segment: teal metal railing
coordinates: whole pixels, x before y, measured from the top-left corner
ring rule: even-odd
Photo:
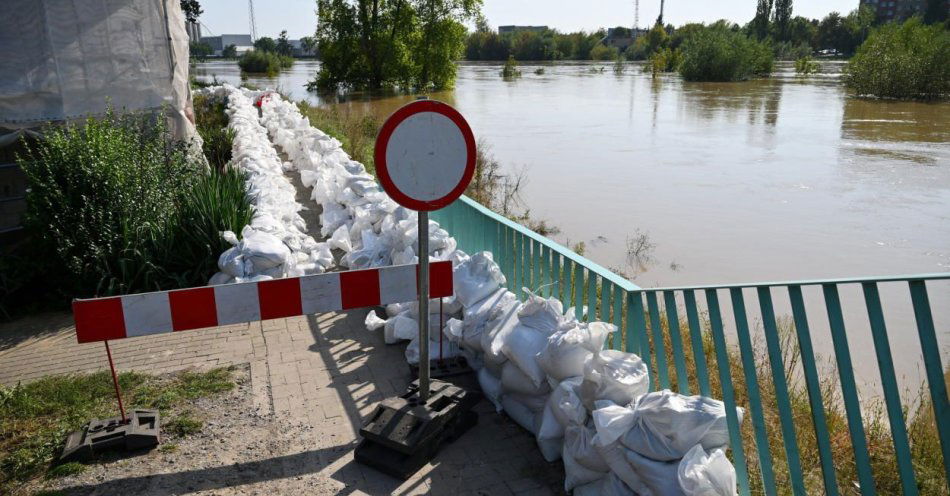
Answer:
[[[859,491],[863,496],[877,493],[858,390],[855,379],[839,287],[860,286],[879,371],[896,468],[904,495],[919,494],[905,415],[883,314],[879,284],[906,284],[914,314],[943,461],[944,475],[950,484],[950,409],[927,287],[933,281],[950,279],[950,273],[904,276],[679,287],[644,289],[557,243],[491,211],[465,196],[458,201],[431,216],[455,236],[460,248],[468,252],[491,251],[508,279],[508,288],[523,298],[523,287],[560,300],[566,308],[573,307],[576,317],[614,322],[619,328],[607,346],[639,354],[649,364],[651,389],[672,389],[682,393],[721,397],[726,405],[732,458],[736,469],[740,494],[749,494],[753,487],[768,494],[787,493],[808,494],[802,456],[815,457],[814,452],[802,452],[803,425],[795,423],[789,386],[795,373],[803,378],[811,417],[811,427],[824,493],[831,495]],[[822,295],[844,413],[850,439],[857,481],[845,480],[836,472],[848,462],[833,458],[828,412],[840,407],[826,403],[810,330],[816,316],[807,314],[803,289]],[[753,345],[746,302],[747,294],[755,296],[765,339],[764,350]],[[790,306],[794,332],[783,339],[772,298],[779,298]],[[728,344],[720,297],[729,298],[736,347]],[[800,370],[787,370],[784,355],[793,345],[800,355]],[[758,478],[751,482],[749,456],[754,456]],[[745,420],[741,428],[735,406],[746,408]],[[770,390],[769,412],[763,402],[762,387]],[[776,453],[783,453],[783,466],[775,466]],[[701,307],[697,295],[703,295],[706,304]],[[743,428],[750,440],[743,443]],[[757,352],[768,357],[757,361]],[[782,446],[769,446],[773,440]],[[738,383],[734,373],[742,374]]]

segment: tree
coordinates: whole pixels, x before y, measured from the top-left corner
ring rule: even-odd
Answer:
[[[317,41],[315,37],[309,36],[304,36],[300,38],[301,47],[305,55],[315,55],[317,52]]]
[[[769,32],[769,22],[771,15],[774,0],[758,0],[757,5],[756,14],[751,24],[751,30],[757,39],[762,40],[768,36]]]
[[[272,38],[268,37],[261,37],[254,41],[253,45],[255,49],[260,51],[267,52],[275,52],[277,49],[277,45],[276,41]]]
[[[195,57],[199,59],[203,59],[209,55],[213,54],[214,51],[211,45],[205,42],[191,42],[189,45],[190,56]]]
[[[223,48],[222,57],[227,58],[237,58],[237,50],[236,45],[230,44]]]
[[[788,41],[795,45],[799,45],[806,43],[814,49],[817,48],[818,21],[809,19],[801,16],[796,16],[791,19],[788,32]]]
[[[180,0],[180,6],[186,18],[186,21],[191,23],[198,22],[199,17],[203,12],[198,0]]]
[[[832,12],[820,21],[817,31],[818,48],[822,50],[829,49],[834,49],[840,51],[847,43],[847,39],[849,35],[844,23],[844,18],[837,12]]]
[[[343,89],[375,89],[390,87],[422,89],[450,87],[454,82],[456,69],[455,61],[464,54],[466,47],[464,22],[479,18],[481,0],[318,0],[318,27],[316,36],[323,63],[316,79],[309,84],[308,88],[329,91]]]
[[[274,51],[281,55],[288,56],[292,56],[293,52],[293,47],[289,41],[287,31],[283,30],[280,34],[276,43]]]
[[[776,34],[779,41],[789,41],[790,37],[789,32],[792,15],[792,0],[775,0],[775,5],[774,18]]]

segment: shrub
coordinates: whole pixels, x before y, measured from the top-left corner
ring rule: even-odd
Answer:
[[[590,60],[605,61],[614,60],[618,58],[619,52],[616,47],[609,47],[602,44],[598,44],[591,49],[590,54]]]
[[[210,165],[222,171],[225,166],[231,159],[234,134],[227,126],[228,122],[225,112],[225,102],[202,94],[196,94],[193,101],[196,129],[203,142],[203,150]]]
[[[650,56],[648,67],[654,76],[662,72],[674,72],[678,70],[683,60],[681,49],[676,49],[665,48],[656,52]]]
[[[807,75],[808,74],[816,73],[820,71],[820,64],[816,62],[810,56],[806,56],[796,60],[795,65],[795,69],[797,74]]]
[[[844,78],[846,85],[858,94],[889,98],[933,99],[950,96],[950,32],[939,25],[925,26],[916,18],[901,24],[889,23],[875,30],[861,46],[846,68]]]
[[[509,56],[500,73],[502,77],[507,79],[512,78],[521,77],[521,72],[518,68],[517,63],[514,56]]]
[[[710,27],[696,31],[682,44],[683,58],[680,68],[680,73],[687,81],[741,81],[757,76],[766,76],[771,73],[773,64],[773,54],[768,45],[751,39],[741,33],[716,27]]]
[[[49,282],[71,296],[119,294],[205,284],[214,269],[214,261],[222,249],[219,230],[240,230],[250,218],[250,209],[241,175],[235,172],[217,172],[194,160],[183,143],[171,142],[162,113],[152,118],[141,114],[115,114],[111,109],[102,120],[90,119],[81,126],[69,125],[48,130],[46,139],[28,147],[18,162],[28,178],[30,190],[24,224],[36,247],[34,256],[46,266]]]
[[[277,75],[281,69],[292,67],[294,62],[294,58],[284,55],[280,55],[274,52],[257,50],[249,50],[238,61],[239,66],[243,72],[252,73],[262,73],[271,76]]]

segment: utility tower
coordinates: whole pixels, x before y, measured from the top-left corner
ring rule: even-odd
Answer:
[[[635,6],[634,32],[635,33],[638,31],[639,27],[639,0],[634,0]]]
[[[664,6],[665,0],[661,0],[660,11],[657,21],[657,24],[663,25],[663,18]]]
[[[249,13],[250,33],[252,42],[256,41],[257,38],[256,33],[256,27],[255,16],[254,11],[253,0],[249,0]]]

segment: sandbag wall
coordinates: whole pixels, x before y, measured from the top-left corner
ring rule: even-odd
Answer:
[[[494,405],[535,436],[543,456],[549,461],[564,460],[565,489],[576,495],[731,495],[736,493],[735,471],[725,454],[729,440],[724,403],[710,398],[680,395],[669,391],[649,392],[647,365],[635,354],[603,349],[607,338],[618,329],[610,323],[577,321],[573,309],[563,310],[561,301],[532,294],[523,302],[504,287],[506,279],[489,251],[469,255],[457,249],[456,241],[435,222],[430,222],[430,258],[453,261],[455,296],[430,302],[430,357],[464,355],[475,370],[483,392]],[[416,262],[416,214],[394,203],[361,164],[350,159],[336,140],[311,126],[294,105],[274,93],[251,92],[227,86],[210,90],[228,98],[229,127],[236,131],[233,165],[249,172],[248,188],[255,193],[257,212],[266,219],[252,223],[239,243],[232,232],[229,236],[236,246],[222,255],[221,274],[212,279],[212,283],[291,275],[329,269],[328,247],[341,251],[340,268],[364,268]],[[418,309],[415,303],[387,305],[385,318],[370,310],[365,321],[369,330],[382,331],[388,344],[409,340],[405,355],[410,363],[418,363]],[[321,208],[321,235],[330,239],[325,243],[309,242],[292,185],[283,176],[283,171],[296,171]],[[282,262],[262,272],[256,243],[244,243],[262,232],[282,242],[289,252],[266,260]],[[230,259],[243,258],[244,277],[228,272]],[[273,144],[288,156],[289,162],[281,164]]]

